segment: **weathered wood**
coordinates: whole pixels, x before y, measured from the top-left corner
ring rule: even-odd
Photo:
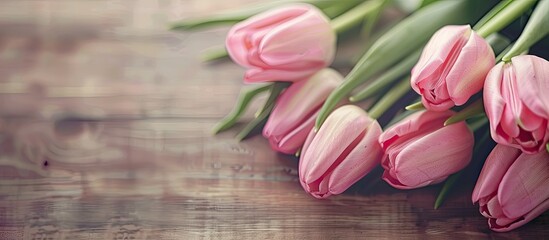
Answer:
[[[458,238],[477,239],[494,238],[531,239],[548,234],[549,216],[545,214],[519,230],[504,234],[491,233],[477,207],[470,203],[472,176],[450,195],[450,199],[438,211],[431,208],[441,185],[410,191],[398,191],[379,180],[379,169],[343,194],[321,201],[306,195],[297,181],[297,159],[272,152],[266,140],[257,135],[238,144],[233,138],[239,128],[212,137],[210,131],[215,122],[231,109],[241,86],[243,69],[229,62],[203,64],[197,59],[201,50],[222,43],[226,28],[189,33],[171,32],[165,28],[168,21],[199,15],[249,2],[244,0],[219,1],[30,1],[5,0],[0,6],[0,239],[363,239],[437,239]],[[245,118],[250,118],[254,112],[248,112]],[[340,56],[340,63],[348,60]]]

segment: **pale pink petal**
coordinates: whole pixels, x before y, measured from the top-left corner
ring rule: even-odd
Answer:
[[[347,105],[337,109],[331,113],[312,141],[308,148],[301,154],[300,171],[303,169],[303,175],[299,177],[307,183],[314,182],[323,176],[326,172],[338,159],[351,143],[355,141],[359,136],[363,134],[370,121],[371,121],[364,111],[358,107],[353,105]]]
[[[467,102],[470,97],[480,91],[483,87],[485,78],[488,73],[495,63],[495,57],[493,51],[488,43],[484,39],[474,32],[472,32],[467,42],[461,51],[457,59],[446,77],[446,83],[451,99],[459,106]]]
[[[268,138],[272,135],[285,135],[297,127],[316,113],[329,95],[344,79],[339,73],[332,69],[327,68],[320,71],[306,80],[295,82],[289,88],[285,90],[277,100],[274,108],[263,130],[264,136]]]
[[[491,230],[498,232],[507,232],[522,226],[540,215],[546,211],[549,210],[549,199],[547,200],[546,200],[542,203],[526,214],[508,224],[504,225],[505,224],[498,224],[497,219],[488,219],[488,223],[490,227]]]
[[[516,77],[521,86],[519,90],[520,99],[524,102],[525,105],[529,107],[534,114],[545,118],[549,118],[549,94],[547,94],[549,91],[549,63],[547,60],[531,55],[523,55],[512,58],[512,64],[516,70],[517,75]]]
[[[411,79],[412,85],[416,85],[423,81],[428,81],[439,80],[434,78],[433,73],[445,62],[446,58],[450,53],[454,47],[456,43],[465,38],[465,40],[472,30],[469,25],[456,26],[450,25],[451,26],[446,26],[437,31],[431,38],[424,48],[421,56],[417,63],[414,67],[411,74]]]
[[[318,112],[317,112],[301,123],[289,132],[284,133],[284,135],[280,135],[279,138],[273,137],[267,137],[269,140],[272,148],[277,151],[287,154],[295,154],[304,143],[309,133],[313,128]]]
[[[497,193],[498,187],[505,174],[511,165],[516,159],[520,154],[520,150],[515,148],[499,144],[494,147],[494,148],[489,155],[486,160],[479,176],[472,194],[472,202],[474,203],[478,201],[482,198],[488,197]]]
[[[494,140],[499,143],[507,142],[507,137],[501,136],[498,132],[498,128],[500,124],[506,103],[501,94],[501,87],[503,79],[503,72],[504,64],[500,63],[495,66],[492,69],[488,74],[485,81],[483,95],[483,100],[485,111],[490,123],[490,129],[491,135]]]
[[[340,194],[371,171],[372,169],[380,164],[380,160],[382,156],[382,150],[377,140],[382,132],[381,128],[377,121],[372,121],[366,130],[365,136],[338,166],[331,174],[329,187],[332,194]]]
[[[467,166],[471,159],[474,142],[473,135],[464,122],[462,122],[443,127],[437,130],[424,136],[420,139],[411,143],[399,153],[395,161],[395,171],[399,182],[406,186],[413,187],[421,187],[430,184],[434,181],[438,182]]]
[[[319,59],[326,63],[332,62],[335,52],[335,42],[336,36],[327,18],[316,9],[312,9],[304,14],[278,26],[266,35],[259,48],[261,53],[261,57],[268,65],[278,65],[291,63],[301,61],[319,61]],[[300,32],[295,30],[300,28]]]
[[[498,191],[498,199],[507,217],[515,218],[524,215],[549,198],[549,192],[546,187],[549,186],[549,154],[545,151],[533,155],[525,154],[521,154],[511,166],[501,181]]]

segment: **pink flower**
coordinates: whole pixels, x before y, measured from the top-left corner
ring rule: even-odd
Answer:
[[[450,111],[438,112],[422,111],[411,115],[389,128],[380,136],[379,141],[385,153],[381,163],[385,171],[382,178],[393,187],[400,189],[413,189],[441,182],[451,174],[455,173],[467,166],[471,159],[474,142],[474,136],[465,123],[461,122],[447,126],[443,125],[444,121],[454,113]]]
[[[419,60],[411,72],[411,83],[412,87],[417,93],[422,95],[422,103],[428,110],[437,111],[442,111],[447,110],[456,105],[462,105],[467,102],[470,97],[482,89],[486,75],[495,63],[494,53],[488,43],[471,29],[469,25],[461,26],[446,26],[437,31],[432,37],[425,47]]]
[[[295,4],[290,6],[274,9],[257,15],[237,24],[229,31],[226,41],[226,47],[231,58],[240,65],[248,68],[244,80],[247,83],[273,81],[295,81],[303,79],[313,74],[317,71],[331,64],[335,54],[336,35],[330,24],[329,20],[322,12],[312,5],[304,4]]]
[[[365,111],[355,105],[345,105],[332,112],[317,133],[311,130],[303,148],[299,164],[299,177],[301,184],[306,191],[314,197],[320,199],[341,193],[364,176],[379,164],[382,153],[377,140],[382,131],[379,124],[368,116]]]
[[[337,72],[332,69],[327,68],[320,71],[308,79],[294,83],[287,89],[281,95],[277,100],[275,107],[270,116],[263,130],[263,135],[269,139],[272,149],[283,153],[294,154],[303,145],[308,134],[313,127],[317,115],[320,108],[330,93],[343,81],[343,77]]]
[[[546,143],[549,139],[548,127],[549,111],[549,62],[541,58],[530,55],[525,55],[511,58],[511,64],[500,63],[493,68],[486,78],[484,93],[484,104],[486,113],[490,122],[491,137],[498,143],[518,148],[527,153],[535,153],[543,150]]]
[[[473,202],[479,202],[481,214],[487,218],[489,226],[493,231],[504,232],[512,230],[525,224],[549,209],[549,155],[544,151],[533,155],[522,153],[518,149],[498,144],[492,151],[486,160],[473,192],[472,197]]]

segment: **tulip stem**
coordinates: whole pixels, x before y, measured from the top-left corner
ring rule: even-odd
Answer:
[[[519,1],[513,1],[504,7],[499,11],[477,30],[477,34],[485,38],[491,34],[499,31],[508,25],[532,7],[538,0],[521,0]]]
[[[254,130],[262,126],[266,123],[267,119],[271,112],[274,107],[274,103],[266,107],[265,111],[264,111],[251,121],[237,134],[235,138],[239,141],[241,141],[248,137],[253,131]]]
[[[349,100],[352,102],[357,102],[372,96],[380,92],[384,88],[388,85],[394,82],[404,75],[410,71],[412,67],[416,64],[419,58],[422,51],[420,49],[415,52],[407,57],[402,61],[396,65],[369,84],[363,89],[355,95],[350,97]]]
[[[248,106],[255,96],[271,88],[271,84],[267,84],[269,85],[264,85],[250,89],[244,90],[241,91],[239,97],[235,106],[231,112],[218,123],[214,127],[212,131],[215,135],[216,134],[233,126],[245,111]]]
[[[549,154],[549,143],[547,143],[546,146],[546,150]]]
[[[409,77],[405,77],[385,94],[368,112],[369,116],[374,119],[378,118],[382,115],[399,99],[403,96],[411,89],[409,81]]]
[[[477,31],[482,27],[490,20],[496,15],[509,5],[509,4],[513,2],[515,0],[506,0],[502,1],[495,6],[477,22],[473,28],[476,32]]]
[[[462,171],[460,171],[448,177],[435,201],[434,208],[435,210],[439,208],[446,199],[451,190],[455,185],[457,181],[461,176],[462,175]]]
[[[474,132],[478,130],[483,127],[487,122],[488,124],[488,120],[485,116],[481,116],[480,119],[478,119],[471,123],[469,125],[472,131]]]
[[[269,97],[262,108],[258,109],[258,110],[255,115],[255,117],[257,117],[262,113],[267,110],[270,105],[275,104],[275,102],[282,91],[290,85],[290,83],[288,82],[275,82],[275,83],[271,85],[271,88]]]
[[[339,33],[344,32],[354,26],[358,24],[365,18],[371,14],[373,14],[385,5],[386,0],[374,0],[370,1],[366,1],[332,20],[331,23],[334,30]]]
[[[447,119],[444,123],[444,126],[446,126],[459,122],[463,121],[478,115],[484,113],[484,108],[482,99],[478,99],[473,103],[469,105],[463,109]]]
[[[511,58],[518,55],[527,50],[534,44],[540,40],[544,37],[549,34],[549,1],[543,0],[538,3],[527,23],[523,31],[509,52],[506,53],[502,59],[505,62],[509,62]]]

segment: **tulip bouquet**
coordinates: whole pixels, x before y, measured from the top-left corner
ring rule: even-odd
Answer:
[[[525,0],[479,1],[473,0],[423,1],[404,18],[377,33],[372,33],[384,9],[395,7],[391,0],[305,1],[285,1],[202,19],[188,20],[174,24],[173,29],[191,29],[225,23],[236,23],[229,31],[224,48],[207,53],[206,61],[229,56],[235,62],[245,68],[244,83],[256,84],[243,91],[233,111],[213,128],[215,133],[229,128],[238,120],[254,97],[269,90],[269,96],[254,118],[237,136],[241,141],[255,129],[261,129],[274,151],[299,156],[299,180],[304,190],[315,198],[323,199],[343,192],[378,166],[384,170],[381,178],[396,189],[412,189],[445,182],[434,208],[439,206],[478,150],[484,147],[490,136],[497,143],[485,161],[472,194],[472,201],[480,203],[480,213],[487,218],[491,230],[505,232],[521,226],[549,209],[549,65],[546,45],[549,29],[549,0]],[[359,37],[369,48],[345,77],[329,67],[334,60],[338,38],[349,33],[361,28]],[[376,119],[388,114],[390,108],[408,100],[412,89],[422,100],[410,104],[388,124],[380,125]],[[367,111],[354,104],[370,98],[366,105],[375,102]]]

